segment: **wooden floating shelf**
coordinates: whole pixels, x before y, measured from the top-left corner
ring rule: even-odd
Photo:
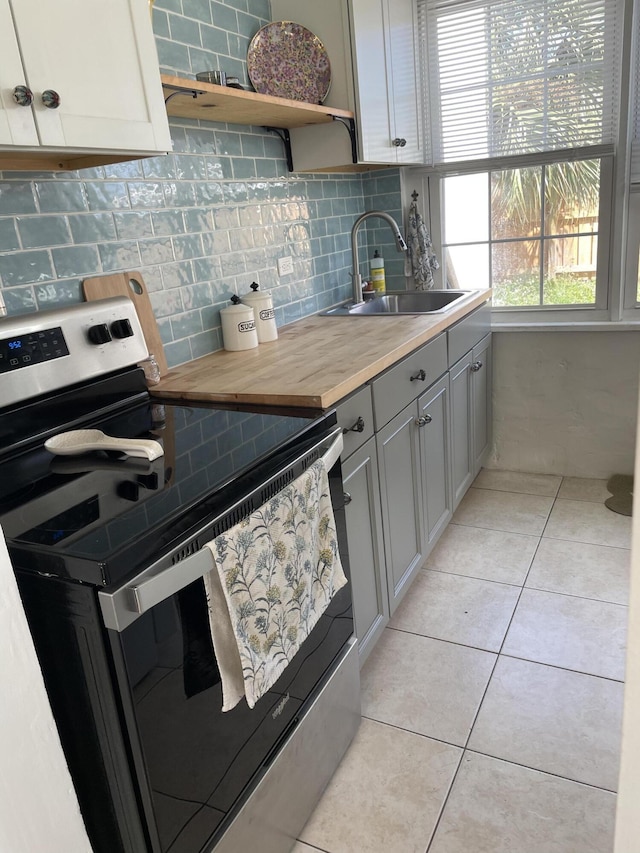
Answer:
[[[161,75],[168,116],[224,122],[238,124],[290,129],[319,124],[330,123],[336,119],[353,121],[355,115],[350,111],[265,95],[168,75]]]

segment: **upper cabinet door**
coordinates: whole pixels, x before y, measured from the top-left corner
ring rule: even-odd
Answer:
[[[351,32],[356,95],[358,106],[361,156],[362,162],[399,163],[422,163],[421,128],[415,11],[413,0],[351,0]]]
[[[53,11],[39,0],[9,0],[27,84],[34,94],[33,110],[41,146],[90,150],[165,151],[170,150],[170,141],[159,76],[157,58],[147,3],[136,0],[57,0]],[[0,0],[0,11],[6,6],[6,0]]]
[[[39,144],[32,108],[26,103],[28,92],[22,91],[23,106],[16,102],[13,97],[13,93],[17,86],[26,88],[26,76],[24,72],[12,18],[9,0],[0,0],[0,144],[31,146]]]
[[[390,84],[389,104],[392,117],[392,144],[396,149],[398,163],[420,164],[423,160],[422,129],[422,106],[418,82],[420,74],[418,52],[417,31],[417,10],[414,0],[387,0],[383,6]]]

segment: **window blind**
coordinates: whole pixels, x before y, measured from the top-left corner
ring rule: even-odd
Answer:
[[[419,31],[423,61],[423,80],[427,100],[425,137],[430,141],[430,166],[464,161],[491,160],[550,152],[594,147],[612,151],[618,132],[619,87],[622,29],[622,0],[419,0]]]

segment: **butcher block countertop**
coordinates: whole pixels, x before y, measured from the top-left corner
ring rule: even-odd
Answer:
[[[239,352],[218,351],[172,369],[150,392],[165,399],[244,405],[327,409],[387,368],[461,319],[490,298],[491,290],[481,290],[473,300],[445,314],[355,317],[315,315],[281,327],[277,341],[261,344],[256,348]]]

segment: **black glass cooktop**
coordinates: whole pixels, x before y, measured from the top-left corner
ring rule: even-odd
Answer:
[[[211,502],[224,491],[226,500],[232,499],[235,480],[317,421],[317,415],[289,415],[227,410],[157,403],[146,395],[143,400],[117,413],[74,424],[72,428],[85,427],[100,428],[105,434],[122,438],[139,437],[155,439],[163,445],[164,455],[152,462],[115,453],[95,452],[78,456],[53,456],[39,441],[0,462],[0,520],[15,566],[44,572],[108,587],[161,553],[163,548],[198,524],[212,511]]]

